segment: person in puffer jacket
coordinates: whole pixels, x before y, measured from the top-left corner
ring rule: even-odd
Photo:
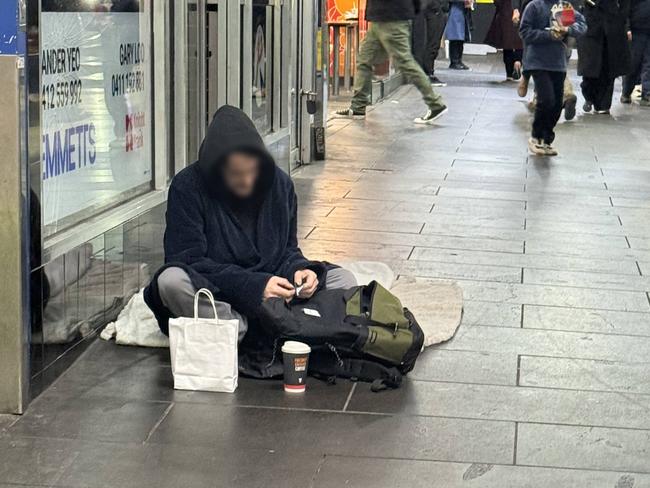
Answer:
[[[632,63],[632,69],[630,74],[624,77],[623,84],[623,92],[621,98],[621,103],[628,104],[632,102],[631,96],[636,84],[640,81],[642,88],[642,97],[640,101],[640,106],[650,107],[650,0],[632,0],[630,14],[628,37],[631,37]]]

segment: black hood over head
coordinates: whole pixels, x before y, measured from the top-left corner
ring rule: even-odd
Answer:
[[[225,104],[217,110],[207,130],[206,135],[200,147],[198,164],[201,170],[210,182],[208,186],[218,195],[223,196],[229,194],[222,177],[222,167],[228,155],[237,151],[252,153],[260,157],[260,177],[256,191],[265,194],[271,187],[275,178],[276,166],[275,161],[268,151],[252,120],[239,108]]]

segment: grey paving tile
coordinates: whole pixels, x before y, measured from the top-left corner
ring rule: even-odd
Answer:
[[[569,271],[530,269],[524,269],[523,283],[543,284],[592,288],[622,290],[645,291],[650,290],[650,279],[645,276],[635,276],[631,275]]]
[[[328,456],[315,477],[314,488],[338,488],[343,486],[351,488],[428,488],[435,486],[450,488],[478,487],[485,488],[547,488],[552,486],[565,487],[650,488],[650,476],[643,474],[594,470],[565,469],[499,465],[466,462],[456,463],[416,460],[367,458],[361,457]]]
[[[638,276],[639,272],[635,260],[631,258],[617,260],[597,258],[582,258],[578,256],[568,255],[533,254],[503,253],[490,251],[428,248],[416,246],[410,257],[412,261],[431,261],[464,264],[478,264],[492,266],[510,266],[528,268],[586,271]]]
[[[108,487],[192,487],[223,487],[260,488],[274,486],[297,488],[308,486],[321,460],[321,456],[305,453],[295,447],[288,451],[272,449],[238,449],[230,443],[214,443],[209,446],[198,447],[169,445],[125,445],[86,443],[78,447],[78,456],[63,472],[56,486],[65,485],[103,488]]]
[[[626,311],[650,311],[650,306],[645,293],[614,290],[587,289],[546,285],[500,283],[496,282],[478,282],[466,280],[461,284],[466,298],[472,300],[553,306],[575,307],[580,308],[597,308]]]
[[[585,360],[549,357],[520,356],[520,385],[550,388],[559,388],[598,391],[611,391],[625,393],[650,394],[650,378],[648,374],[650,367],[650,361],[629,363],[629,362],[594,360]],[[641,357],[636,361],[644,361]]]
[[[481,351],[489,352],[514,353],[525,355],[561,357],[584,359],[596,359],[629,362],[645,362],[650,342],[645,336],[627,336],[604,334],[592,334],[581,332],[572,332],[491,326],[476,326],[467,328],[463,326],[452,340],[437,347],[444,349]]]
[[[431,223],[432,227],[436,225],[449,226],[460,225],[467,227],[502,229],[524,229],[524,215],[511,216],[509,217],[463,215],[462,219],[452,213],[443,213],[442,211],[435,213],[431,213],[430,208],[424,211],[411,211],[407,212],[389,211],[382,213],[382,217],[390,220],[421,221]],[[367,209],[361,212],[353,209],[345,208],[336,208],[330,215],[343,218],[371,218],[372,212]]]
[[[470,264],[451,264],[442,262],[412,261],[403,261],[395,271],[400,274],[409,276],[431,278],[456,279],[465,279],[517,283],[521,282],[521,268],[502,266],[493,266]]]
[[[527,218],[526,223],[526,228],[531,231],[546,231],[551,230],[555,232],[568,233],[574,233],[586,235],[592,234],[601,235],[631,235],[632,229],[621,226],[620,222],[615,218],[608,224],[590,224],[570,222],[559,222],[551,220],[547,220]]]
[[[6,430],[14,423],[19,419],[19,416],[12,415],[8,415],[0,414],[0,436],[5,433]]]
[[[397,416],[368,415],[251,408],[216,408],[206,405],[176,404],[150,440],[156,444],[173,444],[193,447],[227,445],[232,449],[264,449],[283,450],[299,446],[307,452],[355,456],[361,452],[370,456],[452,460],[470,458],[485,462],[507,462],[512,459],[513,452],[514,424],[508,422]],[[360,384],[356,390],[370,391],[368,385]],[[318,442],[304,442],[306,436]]]
[[[592,332],[606,334],[617,334],[650,336],[650,313],[634,312],[623,312],[593,309],[578,309],[558,307],[549,307],[530,305],[524,305],[524,313],[523,326],[527,328]]]
[[[506,385],[515,385],[517,376],[517,355],[512,353],[506,354],[491,352],[450,350],[430,348],[423,352],[417,361],[415,369],[409,374],[409,378],[415,380]]]
[[[18,485],[31,485],[50,486],[60,478],[62,470],[72,463],[77,453],[70,441],[53,441],[31,438],[8,438],[0,437],[0,485],[4,483]]]
[[[650,450],[650,431],[645,431],[587,427],[548,425],[520,424],[518,431],[517,459],[520,464],[552,466],[585,469],[648,473],[650,469],[648,454]],[[628,483],[621,486],[637,486],[636,483]]]
[[[360,188],[351,190],[347,195],[345,199],[354,200],[370,200],[393,201],[405,202],[414,201],[432,206],[435,200],[435,196],[408,192],[384,191],[370,187],[371,188]]]
[[[410,380],[398,390],[384,392],[381,403],[366,389],[357,389],[353,394],[348,411],[383,413],[398,415],[416,415],[509,421],[639,429],[650,429],[650,419],[646,413],[650,405],[650,396],[601,392],[523,387],[434,382]]]
[[[335,262],[346,259],[376,260],[386,262],[407,259],[411,252],[413,247],[409,245],[391,245],[366,242],[352,242],[324,240],[315,239],[314,235],[318,229],[311,234],[309,239],[300,241],[300,247],[305,255],[314,259],[324,260]]]
[[[333,233],[326,230],[317,228],[306,240],[343,241],[358,243],[372,243],[381,242],[388,245],[403,245],[429,247],[436,247],[456,249],[465,249],[488,250],[518,253],[523,253],[523,242],[488,239],[456,237],[450,236],[393,233],[389,232],[355,231],[350,230],[343,233]]]
[[[463,306],[462,326],[487,325],[509,327],[521,327],[521,320],[522,306],[515,304],[488,302],[465,300]]]
[[[361,218],[357,219],[351,218],[340,218],[336,216],[331,216],[316,220],[316,224],[320,228],[342,230],[357,230],[384,231],[388,229],[392,232],[407,233],[420,233],[425,222],[417,222],[416,217],[411,221],[372,219]]]
[[[40,396],[29,408],[27,412],[7,431],[10,436],[27,436],[95,440],[102,440],[116,442],[140,442],[145,440],[149,433],[167,410],[170,404],[163,402],[149,402],[107,397],[88,398],[81,401],[75,398],[49,391]]]

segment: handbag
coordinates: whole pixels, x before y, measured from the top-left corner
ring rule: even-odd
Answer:
[[[218,318],[214,297],[208,289],[199,289],[195,295],[194,302],[194,318],[181,317],[169,319],[169,331],[171,363],[175,389],[217,392],[234,392],[238,383],[238,341],[239,319],[222,320]],[[199,297],[204,294],[210,301],[214,314],[214,318],[198,318]]]

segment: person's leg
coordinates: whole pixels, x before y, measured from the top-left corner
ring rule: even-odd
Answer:
[[[325,289],[346,289],[354,287],[358,285],[356,278],[352,272],[343,268],[336,268],[328,270],[326,278]]]
[[[570,78],[567,73],[564,79],[563,88],[563,104],[565,112],[565,120],[573,120],[576,114],[577,98]]]
[[[378,34],[383,47],[393,61],[397,70],[403,74],[409,83],[414,84],[421,94],[427,106],[433,111],[438,111],[445,108],[442,98],[434,92],[428,78],[412,56],[409,45],[410,26],[408,21],[381,22],[381,30]]]
[[[183,269],[176,267],[170,267],[160,274],[157,281],[160,298],[163,304],[174,317],[194,317],[194,303],[196,290],[189,276]],[[215,301],[216,308],[218,317],[225,320],[236,319],[240,320],[239,341],[243,339],[248,327],[246,318],[225,302]],[[212,318],[214,314],[211,303],[205,295],[201,295],[199,299],[198,315],[202,318]]]
[[[428,31],[427,18],[428,12],[425,10],[421,10],[412,21],[411,44],[412,51],[414,58],[427,74],[430,74],[427,70],[427,55]]]
[[[357,64],[354,78],[353,97],[351,103],[351,109],[356,113],[365,113],[371,95],[373,70],[374,64],[378,62],[381,58],[383,53],[383,49],[376,32],[378,28],[375,23],[371,23],[365,37],[361,43],[357,57]]]
[[[442,39],[447,21],[447,16],[444,12],[438,11],[431,11],[427,17],[427,44],[425,56],[426,68],[425,72],[429,75],[434,75],[435,71],[435,61],[439,54]]]
[[[506,78],[511,79],[513,78],[514,71],[515,55],[514,50],[503,49],[503,60],[506,74]]]
[[[552,80],[548,71],[541,71],[537,70],[532,72],[532,77],[535,83],[536,97],[536,102],[531,134],[533,139],[544,142],[549,132],[549,127],[552,120],[553,108],[555,105],[555,94]]]
[[[564,82],[566,77],[566,73],[560,72],[553,72],[549,73],[553,91],[553,102],[549,116],[548,125],[546,129],[546,133],[544,140],[549,146],[555,141],[555,134],[554,129],[558,122],[562,112],[564,96]]]
[[[462,61],[463,41],[457,40],[449,41],[449,49],[450,63],[450,67],[459,66]]]
[[[642,99],[641,101],[643,105],[650,105],[650,34],[641,34],[645,40],[642,51],[643,52],[640,73],[640,77],[642,88]]]
[[[634,33],[632,38],[631,47],[631,70],[629,74],[623,77],[623,88],[621,98],[621,102],[626,103],[631,103],[631,97],[641,73],[644,56],[645,41],[645,37],[641,34]]]

